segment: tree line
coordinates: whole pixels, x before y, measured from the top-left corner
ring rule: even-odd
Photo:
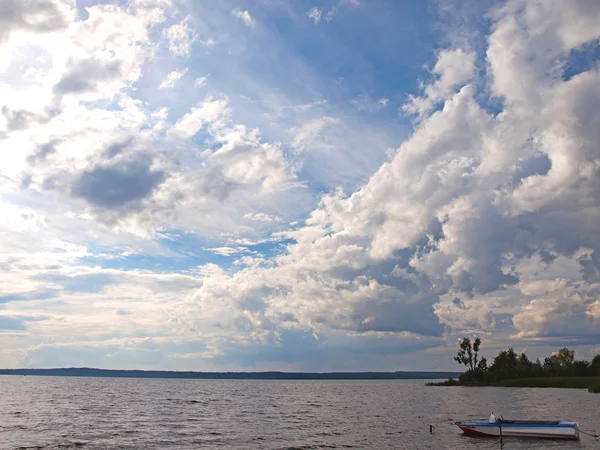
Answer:
[[[600,353],[591,360],[575,360],[575,351],[567,348],[562,348],[557,352],[541,361],[539,358],[532,362],[525,353],[518,354],[512,347],[502,351],[488,364],[487,358],[479,358],[481,341],[478,337],[473,340],[469,338],[462,338],[459,342],[459,349],[454,359],[460,364],[466,366],[466,372],[459,377],[459,383],[464,384],[493,383],[507,379],[545,377],[584,376],[600,376]]]

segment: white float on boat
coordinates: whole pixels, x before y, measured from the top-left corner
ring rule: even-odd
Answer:
[[[514,437],[533,438],[562,439],[579,440],[579,430],[577,422],[563,421],[521,420],[511,420],[503,419],[495,421],[486,420],[470,421],[461,421],[454,423],[468,436],[493,437]]]

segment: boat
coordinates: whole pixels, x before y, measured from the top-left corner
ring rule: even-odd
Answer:
[[[579,440],[579,428],[577,422],[565,421],[523,420],[515,420],[499,419],[495,421],[486,420],[468,421],[459,421],[454,423],[463,431],[465,436],[494,437],[512,437],[535,438]]]

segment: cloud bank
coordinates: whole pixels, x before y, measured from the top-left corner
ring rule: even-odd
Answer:
[[[494,347],[512,343],[542,349],[555,345],[575,345],[584,352],[598,351],[600,323],[600,65],[581,55],[598,46],[600,5],[587,1],[559,2],[511,0],[488,11],[491,26],[479,41],[439,50],[399,109],[414,128],[367,179],[353,187],[312,190],[305,163],[315,153],[332,161],[341,141],[330,138],[350,120],[324,100],[286,108],[296,114],[294,123],[283,122],[277,139],[266,138],[261,129],[240,119],[241,101],[205,84],[206,68],[180,64],[207,40],[209,27],[183,10],[176,16],[160,2],[133,2],[126,6],[94,5],[82,16],[74,4],[55,0],[22,5],[2,13],[1,55],[11,55],[0,75],[1,112],[0,201],[6,219],[1,226],[0,340],[6,365],[192,368],[210,370],[245,367],[261,369],[355,370],[412,368],[447,368],[456,337],[476,333]],[[394,102],[392,93],[347,96],[346,104],[364,115],[386,113]],[[244,37],[261,29],[248,11],[227,9],[221,13],[222,28],[230,20],[242,21]],[[272,118],[284,109],[262,115],[261,127],[276,135]],[[319,24],[323,8],[317,5],[302,15]],[[341,6],[358,6],[358,2],[341,2],[324,16],[328,22]],[[162,53],[176,59],[169,67],[157,63]],[[22,82],[16,81],[24,60],[31,61]]]

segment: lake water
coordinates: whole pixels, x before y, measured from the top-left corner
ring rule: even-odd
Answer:
[[[82,378],[0,376],[0,448],[91,449],[291,449],[348,448],[383,449],[500,449],[500,440],[463,437],[453,421],[487,417],[491,411],[508,418],[568,419],[578,421],[582,430],[600,430],[600,395],[581,390],[555,389],[425,387],[425,380],[348,381],[272,381]],[[503,449],[567,448],[571,449],[600,448],[600,442],[583,435],[581,442],[569,442],[505,439]],[[429,433],[429,424],[434,425],[433,433]]]

